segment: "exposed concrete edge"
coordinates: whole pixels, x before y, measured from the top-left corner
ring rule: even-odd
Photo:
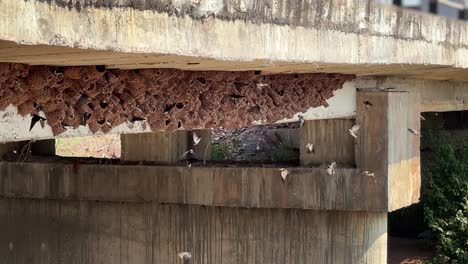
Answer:
[[[296,208],[312,210],[331,210],[384,212],[388,208],[364,208],[365,199],[386,199],[386,193],[375,195],[362,190],[361,182],[374,180],[362,174],[359,170],[350,168],[337,168],[335,175],[329,175],[324,168],[286,167],[290,174],[284,183],[278,168],[270,167],[200,167],[125,165],[105,165],[45,163],[30,163],[0,162],[0,196],[15,198],[115,201],[130,202],[143,202],[154,201],[167,204],[192,204],[214,206],[257,208]]]
[[[165,54],[209,58],[226,61],[252,61],[279,62],[367,64],[373,65],[396,64],[440,65],[464,68],[468,68],[468,27],[466,23],[452,21],[442,18],[382,6],[363,1],[323,1],[337,10],[331,15],[319,19],[325,27],[317,25],[310,27],[283,25],[267,23],[254,23],[248,20],[228,20],[210,17],[203,19],[195,19],[190,16],[176,16],[149,10],[142,11],[130,8],[83,8],[80,12],[34,0],[26,1],[0,0],[0,9],[6,11],[0,18],[0,39],[28,45],[51,45],[100,50],[108,50],[131,53]],[[357,27],[349,29],[345,26],[351,23]],[[355,11],[351,17],[349,13],[349,9]]]
[[[420,112],[435,112],[458,111],[468,110],[468,83],[464,82],[446,81],[419,80],[389,77],[387,78],[358,78],[355,82],[356,89],[373,89],[377,88],[384,89],[392,88],[396,91],[408,91],[419,96],[420,106]]]

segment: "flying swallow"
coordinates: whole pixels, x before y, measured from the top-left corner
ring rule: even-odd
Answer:
[[[358,124],[354,125],[351,129],[348,129],[349,133],[352,137],[357,138],[357,135],[356,134],[360,127],[360,125],[356,125]]]
[[[188,150],[181,155],[178,159],[179,160],[180,160],[189,154],[194,154],[194,153],[193,149],[190,149]]]
[[[189,264],[192,256],[193,255],[189,252],[180,252],[182,253],[178,253],[179,258],[183,261],[184,264]]]
[[[303,126],[305,122],[305,120],[303,116],[302,115],[298,115],[299,123],[299,127],[303,127]]]
[[[315,152],[314,145],[311,143],[307,143],[306,147],[307,151],[307,153],[312,154],[316,153]]]
[[[414,135],[417,136],[421,137],[420,133],[416,130],[411,128],[408,128],[408,131]]]
[[[36,114],[33,114],[31,121],[30,128],[29,132],[30,131],[31,131],[33,127],[34,127],[36,123],[41,121],[41,125],[42,127],[42,122],[46,121],[47,119]]]
[[[369,110],[373,107],[375,106],[369,101],[367,100],[365,101],[364,102],[364,103],[366,107],[367,110]]]
[[[196,132],[192,132],[192,134],[194,146],[198,144],[201,140],[202,138],[197,135]]]
[[[335,173],[336,166],[336,162],[332,162],[329,166],[328,164],[327,171],[327,173],[330,175],[334,175]]]
[[[289,172],[288,170],[284,168],[280,168],[279,171],[281,172],[281,176],[284,183],[285,182],[287,177],[289,173]]]

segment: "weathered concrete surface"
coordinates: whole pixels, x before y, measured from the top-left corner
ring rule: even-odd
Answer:
[[[187,159],[185,152],[190,149],[193,141],[192,138],[188,138],[189,131],[175,131],[171,132],[165,131],[159,131],[159,132],[132,134],[127,134],[121,135],[121,160],[128,161],[155,161],[168,164],[174,164],[178,162],[182,156]]]
[[[412,94],[415,94],[420,103],[420,112],[436,112],[459,111],[463,111],[468,110],[468,84],[465,82],[460,82],[444,81],[444,82],[425,80],[416,80],[396,78],[390,78],[360,78],[355,83],[356,88],[361,89],[376,89],[374,88],[384,89],[393,88],[393,91],[408,91]]]
[[[338,168],[335,175],[329,175],[325,167],[315,168],[287,167],[290,174],[284,183],[278,167],[199,167],[195,165],[191,168],[184,166],[115,165],[84,164],[79,161],[75,164],[65,163],[26,163],[14,162],[0,162],[0,197],[75,200],[92,200],[122,202],[139,202],[152,201],[168,204],[183,204],[253,208],[294,208],[312,210],[325,210],[386,212],[388,206],[372,207],[364,207],[368,200],[379,201],[388,201],[387,189],[377,194],[362,188],[364,186],[376,186],[385,183],[386,179],[380,177],[378,182],[353,168]]]
[[[356,146],[356,164],[359,169],[373,173],[371,177],[380,184],[368,184],[371,182],[363,182],[363,190],[378,196],[383,192],[388,193],[387,200],[372,199],[365,201],[367,206],[376,207],[375,203],[384,203],[390,212],[418,202],[420,195],[421,174],[420,169],[420,137],[409,132],[409,128],[420,132],[420,114],[417,94],[406,92],[394,92],[360,91],[357,95],[357,110],[356,123],[360,125]],[[365,101],[373,104],[370,108],[366,106]]]
[[[466,22],[449,20],[445,18],[403,10],[377,4],[373,1],[351,0],[293,1],[217,0],[143,1],[117,1],[59,1],[70,5],[63,6],[56,1],[20,0],[16,1],[0,0],[0,9],[4,11],[0,19],[0,39],[6,41],[0,43],[0,61],[21,62],[34,64],[77,65],[103,64],[119,68],[161,67],[206,70],[236,70],[259,69],[276,72],[297,71],[320,71],[378,75],[405,75],[418,78],[459,79],[467,80],[468,56],[468,28]]]
[[[300,150],[300,160],[302,165],[310,165],[331,164],[333,161],[341,165],[339,166],[345,165],[355,167],[355,139],[350,135],[348,130],[355,124],[355,120],[350,118],[346,119],[328,119],[322,120],[306,121],[300,129],[300,142],[299,146]],[[306,145],[310,143],[314,145],[314,153],[310,153]]]
[[[85,201],[67,201],[20,199],[0,199],[0,256],[8,258],[6,263],[12,264],[33,263],[37,264],[84,263],[180,264],[177,252],[188,251],[192,253],[192,263],[220,264],[255,263],[288,264],[323,263],[369,263],[384,264],[387,259],[387,213],[321,211],[286,209],[253,209],[174,205],[162,205],[155,203],[120,203]]]

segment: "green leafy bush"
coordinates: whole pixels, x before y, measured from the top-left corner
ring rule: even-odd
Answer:
[[[434,151],[433,161],[425,168],[426,181],[423,190],[424,212],[425,220],[436,236],[436,245],[437,255],[433,262],[438,263],[442,263],[446,262],[455,263],[468,263],[468,145],[454,146],[440,142],[433,145]]]
[[[293,148],[285,144],[281,143],[275,151],[274,150],[271,156],[271,160],[277,162],[294,160],[297,159],[297,155]]]
[[[229,154],[229,151],[227,146],[223,144],[212,144],[211,149],[211,159],[215,161],[221,161],[226,160]]]

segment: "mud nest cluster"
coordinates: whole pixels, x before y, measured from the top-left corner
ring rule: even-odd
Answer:
[[[354,79],[354,75],[331,74],[286,74],[264,75],[259,72],[217,72],[213,71],[201,72],[166,69],[125,70],[107,69],[103,66],[81,67],[65,67],[33,66],[5,63],[0,65],[0,110],[4,110],[10,104],[17,106],[20,115],[45,113],[46,122],[52,127],[54,135],[62,134],[68,126],[75,128],[87,124],[92,132],[108,132],[114,127],[126,122],[137,122],[146,120],[152,130],[167,130],[222,127],[227,128],[237,128],[247,126],[258,119],[273,122],[298,112],[304,111],[311,107],[327,106],[326,100],[332,96],[334,90],[341,88],[345,81]]]

